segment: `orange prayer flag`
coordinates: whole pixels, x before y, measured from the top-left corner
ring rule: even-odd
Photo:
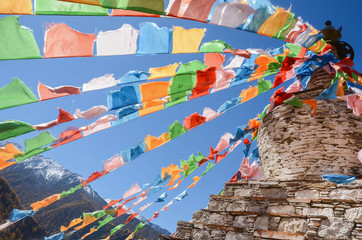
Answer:
[[[59,199],[60,199],[60,194],[57,194],[53,195],[41,201],[39,201],[35,203],[31,204],[31,208],[32,207],[34,211],[36,211],[51,204]]]
[[[278,61],[274,58],[270,56],[265,55],[261,55],[255,59],[255,64],[259,66],[257,68],[252,75],[251,78],[248,79],[248,82],[254,80],[261,78],[268,69],[270,63],[275,62],[277,62]]]
[[[344,96],[344,90],[343,86],[345,82],[345,80],[342,76],[339,80],[338,84],[337,91],[336,95],[339,96]]]
[[[177,183],[177,185],[176,183],[173,187],[169,188],[169,191],[173,190],[179,187],[179,186],[182,181],[183,180],[179,180]]]
[[[145,141],[146,147],[146,151],[152,150],[162,145],[168,141],[169,141],[169,134],[167,133],[163,133],[160,137],[156,137],[149,135],[146,136]]]
[[[83,219],[79,218],[75,218],[77,219],[72,220],[69,225],[68,227],[62,226],[61,225],[61,230],[59,231],[64,232],[76,225],[77,225],[82,222],[83,222]]]
[[[10,162],[0,161],[0,170],[4,169],[8,167],[17,163],[18,162]]]
[[[166,66],[155,68],[151,68],[149,69],[149,73],[151,74],[148,79],[150,80],[162,78],[175,76],[176,75],[176,71],[180,64],[181,63],[174,63],[174,64]]]
[[[75,227],[75,230],[79,230],[92,223],[95,222],[98,218],[90,216],[92,215],[87,214],[85,217],[83,222],[82,225],[81,225],[77,227]]]
[[[250,127],[248,128],[253,128],[257,129],[259,128],[262,121],[261,120],[257,120],[257,118],[253,118],[255,119],[250,119],[247,125],[248,126]]]
[[[164,178],[165,178],[166,172],[168,175],[172,175],[172,172],[177,171],[179,170],[178,166],[174,165],[175,164],[170,164],[170,166],[168,167],[162,168],[161,171],[161,177]]]
[[[164,109],[164,101],[160,99],[154,99],[156,100],[151,100],[143,103],[143,107],[139,109],[139,116],[141,117]]]
[[[301,100],[302,102],[309,105],[314,109],[313,114],[314,117],[316,114],[317,107],[317,103],[314,99],[310,99],[308,100]]]
[[[32,14],[32,1],[30,0],[4,0],[0,1],[0,14]]]
[[[253,98],[258,95],[258,87],[256,86],[252,87],[251,85],[248,89],[244,90],[243,89],[241,95],[240,93],[241,101],[243,103]]]
[[[190,189],[188,188],[193,188],[196,184],[201,178],[202,177],[195,176],[194,178],[193,176],[194,183],[193,183],[187,188]]]
[[[176,172],[172,172],[172,177],[170,181],[165,187],[167,187],[175,184],[175,181],[179,179],[180,177],[181,179],[181,175],[179,173],[181,172],[177,171],[174,171]]]
[[[170,81],[166,81],[162,82],[153,82],[145,83],[140,85],[140,90],[142,97],[141,101],[143,102],[160,98],[167,96],[168,94],[169,87],[171,82]]]
[[[12,144],[7,144],[7,145],[1,148],[0,149],[0,161],[7,161],[13,159],[15,155],[23,153],[24,152],[19,151],[15,146],[15,145],[11,143]]]
[[[309,50],[314,51],[312,52],[317,52],[317,53],[321,51],[327,44],[327,43],[321,40],[316,43],[316,44],[309,48]]]
[[[95,228],[91,228],[89,233],[86,234],[81,237],[82,240],[86,238],[88,236],[92,234],[97,231],[99,230]]]

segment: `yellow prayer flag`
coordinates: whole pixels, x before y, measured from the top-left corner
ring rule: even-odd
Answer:
[[[197,53],[202,40],[206,31],[206,29],[185,29],[181,27],[175,26],[173,29],[173,49],[172,53]]]
[[[171,65],[155,68],[149,68],[149,73],[151,74],[148,79],[149,80],[158,79],[160,78],[171,77],[175,75],[176,75],[176,71],[180,63],[176,63],[172,64],[169,64]]]
[[[32,14],[32,1],[30,0],[4,0],[0,1],[0,14]]]

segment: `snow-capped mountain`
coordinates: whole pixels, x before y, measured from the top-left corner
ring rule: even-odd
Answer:
[[[9,183],[11,187],[17,194],[22,204],[26,209],[30,209],[30,204],[50,196],[56,194],[66,191],[75,186],[81,183],[82,178],[79,174],[73,173],[58,163],[41,155],[38,155],[0,171],[0,176],[4,177]],[[105,200],[98,195],[89,185],[60,200],[42,209],[36,213],[35,218],[49,235],[59,232],[60,226],[68,225],[72,219],[80,217],[85,212],[92,212],[100,209],[107,204]],[[144,239],[158,239],[158,233],[167,234],[171,234],[158,226],[154,228],[150,226],[144,229]],[[120,234],[126,234],[142,220],[134,219],[134,222],[125,228],[123,233],[121,230]],[[116,225],[120,221],[126,221],[122,218],[107,227],[102,228],[105,234],[109,234],[110,229]],[[81,231],[69,239],[78,239],[90,229],[85,227],[84,233]],[[0,142],[0,148],[8,143],[6,142]],[[98,231],[95,235],[102,236],[102,231]],[[128,219],[128,213],[123,217]],[[154,230],[157,228],[164,231]],[[22,148],[17,145],[20,150]]]

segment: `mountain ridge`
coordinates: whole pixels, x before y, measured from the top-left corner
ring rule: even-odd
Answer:
[[[73,173],[58,163],[49,158],[38,155],[0,171],[0,176],[4,177],[18,196],[22,205],[28,206],[32,203],[69,189],[81,183],[82,178],[80,174]],[[83,212],[92,212],[100,209],[108,203],[101,197],[89,185],[72,194],[38,211],[34,217],[49,235],[59,232],[61,225],[67,226],[70,221],[81,216]],[[158,239],[158,233],[170,234],[168,231],[155,224],[150,224],[137,233],[137,239]],[[114,226],[125,222],[129,215],[125,214],[105,226],[100,230],[93,234],[94,237],[106,237]],[[133,231],[140,221],[140,219],[134,219],[123,228],[120,232],[116,234],[118,240],[126,237]],[[81,236],[89,231],[94,224],[79,231],[69,239],[77,239]],[[0,142],[0,147],[8,143],[6,142]],[[21,149],[18,145],[16,146]]]

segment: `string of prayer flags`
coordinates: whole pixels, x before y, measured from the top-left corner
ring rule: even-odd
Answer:
[[[6,17],[0,18],[0,27],[1,31],[0,38],[0,60],[21,59],[41,58],[38,46],[32,33],[29,29],[20,25],[19,20],[19,16],[10,16]],[[2,5],[5,3],[0,3]]]
[[[190,168],[187,167],[187,166],[198,163],[201,159],[205,158],[200,152],[198,156],[191,155],[188,161],[181,160],[181,167],[185,170],[179,170],[179,167],[173,164],[166,168],[162,168],[161,175],[164,176],[163,180],[159,174],[151,184],[158,184],[167,180],[167,175],[173,175],[178,174]],[[131,201],[136,199],[136,197],[132,197],[125,201],[119,206],[118,206],[116,211],[117,213],[116,218],[127,212],[130,209],[134,207],[148,197],[145,197],[156,193],[156,191],[151,193],[150,188],[149,188],[138,195],[139,198],[127,211],[124,207],[125,204]],[[126,197],[130,197],[136,193],[133,189],[137,188],[138,193],[139,188],[137,184],[135,184],[128,190],[124,194],[122,199],[118,200],[111,200],[108,205],[103,208],[106,209],[121,201]],[[153,204],[153,202],[147,204],[139,209],[139,213],[132,213],[127,219],[125,224],[127,224],[135,217],[151,205]],[[100,221],[99,226],[103,226],[111,221],[115,219],[114,217],[108,215],[103,221]],[[162,211],[168,210],[173,201],[165,206],[159,211],[154,214],[153,218],[149,219],[148,222],[157,217],[159,212]],[[163,202],[167,196],[167,192],[163,192],[154,202]],[[179,201],[180,201],[188,195],[186,190],[173,199]],[[98,211],[89,215],[99,218],[105,215],[105,211]],[[188,189],[194,187],[197,182],[202,178],[195,176],[193,179],[194,183],[189,186]],[[122,224],[113,229],[112,229],[110,236],[122,228],[124,225]],[[90,235],[96,231],[100,227],[92,229],[88,234],[83,236],[83,238]],[[175,186],[169,188],[170,191],[177,188],[182,180],[179,180]],[[72,225],[77,222],[79,223],[83,221],[82,219],[75,219],[69,224]],[[203,175],[204,175],[216,164],[209,165]],[[135,233],[147,223],[143,223],[136,228]],[[152,185],[148,183],[143,185],[145,189],[146,188]],[[158,185],[154,187],[162,187]]]
[[[308,23],[304,23],[301,18],[298,18],[288,10],[272,6],[268,0],[244,2],[234,2],[195,0],[185,2],[181,0],[170,1],[166,10],[167,15],[179,18],[184,18],[204,22],[210,21],[210,23],[247,31],[287,41],[310,49],[315,52],[321,52],[324,48],[328,48],[320,33]],[[105,8],[119,8],[113,11],[111,16],[135,16],[156,17],[165,14],[164,4],[164,0],[140,1],[129,0],[125,1],[122,0],[110,1],[68,0],[57,1],[53,0],[38,0],[35,9],[35,14],[90,15],[108,15],[108,10]],[[28,0],[22,0],[22,5],[11,3],[5,3],[0,6],[0,13],[8,13],[31,14],[31,2]],[[97,5],[91,6],[85,4]]]

